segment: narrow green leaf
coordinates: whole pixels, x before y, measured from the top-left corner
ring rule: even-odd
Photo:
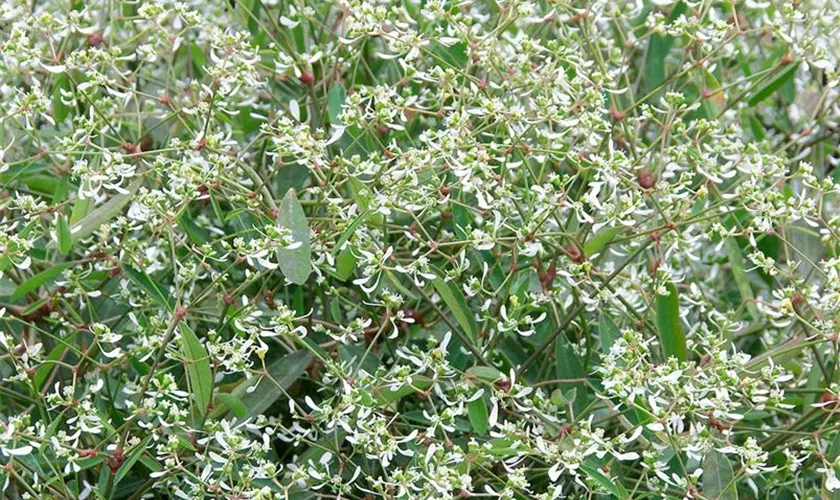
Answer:
[[[130,202],[142,183],[142,177],[138,177],[127,189],[128,193],[116,195],[100,206],[96,208],[71,227],[71,241],[74,244],[95,232],[101,225],[106,223],[121,213],[124,207]],[[54,249],[58,246],[52,241],[48,247]]]
[[[667,42],[669,37],[657,34],[653,34],[649,40],[645,57],[644,71],[646,87],[647,92],[651,92],[664,82],[665,78],[665,60],[672,44]]]
[[[784,343],[773,347],[752,358],[745,366],[751,370],[756,370],[767,364],[772,360],[774,364],[779,364],[792,358],[797,356],[800,352],[816,343],[815,341],[809,341],[805,335],[801,334],[796,336]]]
[[[580,468],[584,473],[604,490],[613,495],[613,497],[620,499],[628,499],[630,496],[625,487],[621,483],[606,476],[606,475],[596,468],[591,466],[582,464]]]
[[[60,175],[53,194],[52,201],[53,205],[58,204],[66,200],[69,190],[70,186],[69,177],[68,175]]]
[[[58,249],[61,254],[64,255],[68,254],[72,248],[73,244],[69,225],[64,215],[59,215],[57,222],[56,233]]]
[[[11,280],[3,276],[0,276],[0,297],[7,297],[12,295],[16,289],[18,285]]]
[[[297,461],[300,464],[307,464],[311,461],[316,464],[325,453],[330,452],[334,454],[338,454],[341,446],[344,441],[346,436],[346,432],[339,428],[321,438],[316,443],[301,454]]]
[[[51,350],[46,359],[53,362],[60,359],[68,348],[70,344],[74,340],[78,330],[74,330],[65,337],[67,338],[57,339],[57,345]],[[57,365],[50,362],[44,362],[36,369],[33,382],[35,386],[40,389],[44,384],[52,371]]]
[[[154,472],[158,472],[163,470],[162,466],[154,459],[146,454],[141,454],[139,461],[146,467],[150,470]]]
[[[673,356],[682,361],[686,361],[688,357],[685,335],[682,328],[679,313],[679,301],[678,292],[674,284],[669,282],[665,285],[669,295],[657,295],[656,300],[656,309],[657,325],[659,332],[659,336],[663,351],[666,358]]]
[[[280,169],[276,178],[278,196],[285,196],[290,189],[300,190],[304,187],[310,175],[310,169],[304,165],[296,164],[285,164]]]
[[[203,245],[211,240],[209,233],[204,228],[200,226],[189,216],[186,214],[180,218],[179,225],[184,232],[185,232],[192,243],[196,245]]]
[[[280,207],[278,218],[278,223],[291,231],[293,241],[302,243],[299,247],[292,250],[282,248],[278,250],[279,267],[286,278],[293,283],[298,284],[305,283],[311,271],[311,254],[309,228],[304,211],[298,200],[294,189],[290,189],[284,198]]]
[[[73,263],[61,263],[53,266],[37,274],[18,285],[11,297],[12,301],[16,301],[25,297],[29,293],[36,290],[46,283],[51,281],[60,276],[63,271],[73,265]]]
[[[834,439],[827,451],[827,459],[829,463],[834,463],[840,456],[840,433],[835,433]],[[840,490],[835,490],[831,493],[830,500],[840,500]]]
[[[673,46],[675,39],[671,35],[653,33],[650,38],[645,56],[644,73],[646,88],[647,92],[651,92],[664,82],[666,77],[666,61],[668,54]],[[682,15],[686,9],[685,3],[679,2],[674,7],[669,17],[669,21],[676,19]]]
[[[42,452],[52,446],[52,442],[51,438],[57,434],[59,427],[64,428],[63,423],[64,425],[65,419],[63,418],[64,414],[63,413],[56,416],[54,416],[52,421],[46,430],[43,437],[40,446],[37,448]]]
[[[349,248],[345,248],[337,256],[335,265],[337,277],[342,281],[347,281],[351,276],[355,267],[357,259]]]
[[[744,259],[738,242],[733,238],[727,238],[724,244],[734,279],[738,288],[745,306],[753,319],[758,321],[760,316],[755,303],[755,298],[744,264]]]
[[[129,473],[131,469],[139,459],[142,454],[146,451],[147,445],[151,438],[147,437],[132,449],[128,454],[125,460],[115,474],[114,483],[115,487]]]
[[[464,206],[458,203],[450,202],[451,211],[453,216],[452,221],[453,229],[456,236],[460,239],[468,239],[466,228],[470,227],[470,214]],[[452,198],[456,199],[455,193],[453,192]]]
[[[794,77],[799,65],[798,61],[788,65],[765,85],[759,89],[749,98],[748,103],[749,106],[754,106],[769,97]]]
[[[555,367],[555,372],[558,379],[566,380],[573,379],[581,379],[586,378],[586,372],[583,361],[579,355],[574,350],[571,342],[565,333],[561,333],[557,338],[554,344],[556,362]],[[588,404],[588,396],[586,383],[580,382],[562,382],[558,384],[561,390],[565,392],[575,390],[578,396],[573,401],[573,409],[576,413],[584,410]]]
[[[354,219],[352,223],[343,231],[336,243],[332,251],[333,255],[336,255],[343,250],[344,245],[356,230],[360,224],[365,218],[369,212],[369,210],[365,210]]]
[[[83,459],[75,461],[75,463],[78,467],[80,471],[86,470],[96,466],[104,462],[104,455],[99,455],[97,456]]]
[[[602,311],[599,316],[599,332],[603,351],[605,354],[609,352],[612,346],[621,336],[621,332],[609,316],[608,316]]]
[[[840,432],[835,433],[834,439],[827,451],[827,458],[829,462],[833,462],[840,457]]]
[[[702,476],[703,496],[711,500],[738,500],[737,489],[733,481],[733,471],[732,466],[727,457],[722,453],[713,448],[706,456],[703,463],[703,472]]]
[[[331,87],[328,97],[328,115],[330,123],[334,125],[340,123],[339,117],[346,97],[346,91],[342,83],[336,82]]]
[[[145,291],[155,303],[171,312],[174,310],[174,305],[169,296],[165,294],[151,278],[144,272],[136,270],[126,265],[122,270],[128,278]]]
[[[260,22],[261,0],[240,0],[237,4],[243,11],[243,18],[247,20],[247,25],[251,35],[255,37],[261,33]]]
[[[53,112],[53,117],[57,125],[62,124],[72,111],[71,107],[65,104],[62,100],[61,90],[69,91],[71,88],[69,79],[66,74],[61,74],[56,77],[51,96],[52,100]]]
[[[423,376],[415,376],[410,384],[406,384],[393,391],[390,386],[384,386],[376,389],[375,394],[376,403],[380,406],[385,406],[401,399],[410,394],[428,389],[432,384],[431,379]]]
[[[475,366],[466,370],[467,375],[486,382],[492,383],[505,378],[505,374],[493,367],[487,366]]]
[[[719,81],[711,71],[704,70],[702,74],[703,75],[704,87],[707,93],[704,99],[704,106],[709,105],[713,106],[708,116],[712,117],[718,115],[716,114],[725,108],[725,93]]]
[[[183,322],[179,326],[182,343],[181,347],[187,374],[193,399],[200,414],[204,415],[212,398],[213,386],[213,377],[209,357],[205,349],[192,329]]]
[[[247,407],[234,395],[227,393],[219,393],[215,395],[217,401],[217,405],[222,404],[232,412],[236,417],[243,418],[247,415],[248,411]]]
[[[190,46],[189,50],[195,72],[199,75],[202,75],[204,72],[204,66],[206,62],[206,55],[204,49],[199,45],[194,43]]]
[[[466,301],[463,295],[456,285],[450,282],[447,282],[438,277],[431,281],[433,286],[466,334],[472,341],[476,341],[478,337],[478,327],[475,319],[469,309]]]
[[[608,228],[603,228],[589,238],[583,246],[585,256],[589,257],[599,252],[624,229],[621,227],[606,227]]]
[[[766,138],[766,133],[763,125],[759,118],[752,114],[747,117],[753,137],[758,141],[762,141]]]
[[[76,224],[88,215],[93,204],[93,200],[89,198],[82,199],[76,198],[73,204],[73,209],[70,216],[69,220],[69,224],[72,226]]]
[[[468,404],[468,417],[473,428],[478,434],[483,435],[487,433],[489,422],[488,410],[483,396],[473,401]]]
[[[237,386],[230,394],[235,397],[248,409],[247,414],[242,419],[250,419],[262,413],[284,394],[286,389],[302,375],[309,364],[311,359],[311,354],[306,351],[296,351],[276,360],[267,366],[268,377],[254,377],[250,380]],[[212,416],[217,417],[223,414],[227,407],[225,407],[213,412]],[[250,394],[247,389],[256,384],[256,388]]]
[[[355,177],[348,177],[347,184],[351,192],[353,198],[359,208],[364,211],[368,210],[370,202],[370,193],[365,184]]]
[[[802,399],[803,407],[809,407],[816,402],[819,394],[817,390],[821,388],[821,383],[823,376],[822,370],[819,363],[813,363],[809,372],[805,388],[814,391],[803,394]]]
[[[372,352],[367,352],[363,347],[351,344],[340,344],[338,349],[340,360],[345,363],[358,369],[363,369],[370,374],[374,374],[379,366],[381,362],[377,355]]]
[[[33,313],[39,309],[52,300],[50,297],[46,297],[31,303],[26,306],[21,313],[21,316],[25,316],[29,315]]]

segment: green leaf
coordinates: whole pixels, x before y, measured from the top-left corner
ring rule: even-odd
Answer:
[[[339,428],[338,428],[319,440],[300,455],[297,461],[300,464],[308,464],[310,460],[316,464],[325,453],[330,452],[335,455],[339,453],[340,448],[346,437],[346,432]]]
[[[0,297],[7,297],[12,295],[16,289],[18,285],[11,280],[1,275],[0,276]]]
[[[267,366],[267,377],[254,377],[250,380],[237,386],[230,394],[237,398],[248,410],[243,420],[250,419],[262,413],[284,394],[286,389],[302,375],[309,364],[311,359],[311,354],[306,351],[296,351],[277,360]],[[212,417],[217,417],[223,414],[225,410],[230,408],[225,407],[213,412]],[[256,384],[256,389],[249,393],[248,388]]]
[[[192,243],[196,245],[203,245],[211,240],[209,233],[204,228],[200,226],[189,216],[186,214],[180,218],[179,223],[180,228],[185,232]]]
[[[45,432],[40,445],[38,449],[43,452],[53,445],[51,438],[56,435],[60,427],[64,428],[63,423],[64,425],[63,411],[62,414],[53,417],[52,421],[47,428]]]
[[[365,184],[355,177],[350,177],[347,181],[347,185],[351,192],[353,198],[359,208],[364,211],[368,210],[370,202],[370,192]]]
[[[36,369],[33,381],[35,387],[41,389],[52,371],[57,365],[52,362],[61,359],[70,344],[74,339],[78,330],[75,330],[68,334],[66,338],[57,338],[56,341],[57,345],[51,350],[46,359],[51,362],[44,362]]]
[[[200,415],[204,415],[212,398],[213,388],[213,376],[208,354],[195,333],[186,323],[181,323],[179,327],[182,341],[181,350],[184,360],[187,376],[191,389],[193,399]],[[165,294],[149,276],[144,272],[136,270],[128,266],[124,266],[123,271],[128,278],[138,286],[158,305],[169,311],[174,311],[174,305],[169,296]]]
[[[646,89],[649,93],[655,89],[665,81],[665,60],[672,44],[668,42],[669,36],[655,34],[650,37],[645,58],[644,70],[645,77]]]
[[[73,263],[62,263],[53,266],[37,274],[18,285],[11,297],[12,302],[22,299],[29,293],[36,290],[46,283],[55,279],[66,269],[73,266]]]
[[[331,87],[328,97],[328,115],[330,123],[334,125],[340,123],[339,117],[346,97],[346,91],[342,83],[336,82]]]
[[[95,232],[100,226],[106,223],[121,213],[124,207],[130,202],[142,183],[142,177],[138,177],[127,189],[128,192],[124,194],[121,193],[116,195],[100,206],[95,209],[71,227],[71,241],[74,244]],[[48,247],[54,249],[58,246],[52,241]],[[75,207],[74,213],[71,219],[75,216]]]
[[[622,484],[616,480],[608,477],[596,468],[585,464],[581,464],[580,468],[584,473],[604,490],[609,492],[614,497],[620,499],[626,499],[631,497]]]
[[[72,248],[73,244],[72,238],[69,225],[64,215],[59,215],[57,222],[56,234],[57,238],[57,243],[59,251],[62,255],[68,254]]]
[[[466,370],[467,375],[489,383],[493,383],[506,377],[504,373],[494,367],[486,366],[475,366]]]
[[[666,59],[675,41],[673,36],[653,33],[650,38],[645,56],[644,71],[646,88],[647,92],[651,92],[664,82],[666,78],[665,72],[666,66]],[[685,12],[686,6],[682,1],[676,4],[669,17],[669,21],[673,21]]]
[[[368,352],[362,347],[351,344],[340,344],[338,348],[339,356],[342,362],[359,369],[363,369],[370,374],[374,374],[381,363],[380,359],[372,352]]]
[[[219,393],[215,395],[218,404],[222,404],[232,412],[236,417],[243,418],[247,415],[248,411],[247,407],[235,396],[228,393]]]
[[[602,311],[599,316],[599,332],[601,340],[603,352],[608,353],[615,342],[617,340],[621,337],[621,332],[609,316],[608,316]]]
[[[62,202],[66,200],[69,190],[70,184],[68,175],[61,175],[56,185],[55,189],[53,193],[52,202],[54,205]]]
[[[738,288],[745,306],[753,319],[758,321],[760,317],[755,302],[755,297],[750,284],[749,278],[746,273],[744,263],[744,259],[740,247],[735,238],[727,238],[724,244],[734,279]]]
[[[335,255],[344,250],[344,245],[354,233],[360,224],[365,218],[369,212],[369,210],[364,210],[360,215],[353,220],[341,234],[334,247],[332,253]]]
[[[52,94],[53,117],[57,125],[63,123],[73,109],[70,106],[66,105],[62,100],[61,90],[69,91],[71,88],[69,79],[66,74],[59,74],[56,79],[53,87]]]
[[[151,471],[156,472],[163,470],[162,466],[154,459],[145,454],[141,454],[139,461]]]
[[[290,230],[294,241],[302,243],[298,248],[291,250],[282,248],[278,250],[279,267],[286,278],[291,282],[299,285],[305,283],[311,271],[311,254],[309,228],[304,212],[293,188],[286,193],[279,210],[278,221],[281,226]]]
[[[171,312],[174,311],[174,305],[169,296],[165,294],[149,276],[144,272],[133,269],[129,266],[125,265],[122,270],[128,278],[145,291],[155,303]]]
[[[555,368],[555,372],[558,379],[581,379],[586,378],[586,371],[584,368],[584,364],[579,355],[574,351],[571,343],[565,332],[559,335],[554,344],[556,361]],[[562,382],[558,384],[563,391],[576,390],[578,396],[573,402],[573,410],[578,413],[584,410],[588,404],[587,389],[586,383],[578,382]]]
[[[624,229],[621,227],[606,227],[608,228],[603,228],[589,238],[583,246],[585,256],[589,257],[599,252]]]
[[[213,388],[213,376],[208,354],[195,333],[185,323],[181,323],[179,327],[182,341],[182,353],[193,398],[200,415],[204,415],[212,398]]]
[[[763,125],[759,118],[752,114],[750,114],[747,119],[748,119],[750,128],[753,136],[757,141],[762,141],[766,138],[766,133]]]
[[[146,450],[148,442],[151,440],[151,437],[147,437],[132,449],[127,456],[125,460],[115,474],[114,483],[115,487],[124,478]]]
[[[279,196],[285,196],[290,189],[299,190],[303,188],[310,175],[310,169],[304,165],[296,164],[284,164],[279,170],[276,176],[277,192]]]
[[[204,66],[206,62],[206,56],[203,48],[199,45],[194,43],[190,46],[189,50],[193,65],[193,68],[198,75],[202,75],[204,72]]]
[[[336,274],[339,280],[346,281],[350,278],[354,271],[357,260],[349,248],[346,248],[340,252],[336,259],[335,268],[336,266]]]
[[[749,106],[754,106],[769,97],[794,77],[799,65],[798,61],[788,65],[765,85],[759,89],[749,98],[748,103]]]
[[[45,305],[52,300],[50,297],[46,297],[31,303],[26,306],[20,314],[21,316],[25,316],[29,315],[33,313]]]
[[[726,455],[712,448],[706,456],[703,463],[703,472],[702,476],[703,496],[711,500],[738,500],[737,489],[733,480],[733,469]]]
[[[104,462],[104,456],[98,454],[98,456],[77,460],[75,463],[78,467],[80,471],[86,470],[96,466]]]
[[[419,391],[423,391],[429,388],[432,384],[432,380],[423,376],[414,376],[411,384],[406,384],[393,391],[390,386],[385,386],[375,389],[375,393],[376,403],[380,406],[385,406],[399,400],[408,395]]]
[[[259,39],[262,32],[260,24],[260,12],[262,4],[260,0],[240,0],[236,5],[243,11],[242,15],[243,19],[247,20],[247,26],[252,36]]]
[[[714,106],[707,115],[712,117],[725,108],[725,93],[719,81],[711,71],[704,70],[702,74],[707,94],[704,100],[704,106]]]
[[[438,277],[431,281],[433,286],[466,334],[472,341],[476,341],[478,337],[478,326],[471,312],[463,295],[456,285],[450,282],[447,282]]]
[[[93,204],[93,200],[89,198],[82,199],[76,198],[73,204],[73,209],[70,216],[69,220],[69,224],[72,226],[76,224],[80,221],[86,216],[87,216]]]
[[[672,356],[681,361],[686,361],[688,357],[685,335],[682,328],[679,313],[679,301],[678,292],[674,284],[669,282],[665,286],[669,294],[667,295],[657,295],[656,300],[656,315],[660,341],[665,357],[667,358]]]
[[[487,433],[489,422],[488,410],[483,396],[473,401],[468,404],[468,417],[473,428],[478,434],[483,435]]]
[[[827,458],[829,462],[834,462],[840,455],[840,432],[836,432],[834,439],[827,451]]]
[[[829,447],[827,451],[827,459],[829,463],[834,463],[840,455],[840,432],[836,433],[833,441]],[[834,490],[829,498],[832,500],[840,500],[840,490]]]

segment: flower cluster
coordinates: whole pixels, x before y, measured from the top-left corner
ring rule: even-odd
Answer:
[[[43,499],[539,498],[836,498],[840,487],[840,164],[840,4],[835,0],[780,0],[732,2],[583,0],[579,1],[220,0],[72,2],[7,0],[0,4],[0,485],[4,498]]]

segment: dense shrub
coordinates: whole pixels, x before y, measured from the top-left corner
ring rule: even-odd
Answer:
[[[840,498],[839,374],[840,282],[837,188],[839,5],[823,0],[738,1],[374,0],[313,1],[249,0],[172,2],[5,0],[0,5],[0,183],[0,303],[0,483],[7,498],[352,498]]]

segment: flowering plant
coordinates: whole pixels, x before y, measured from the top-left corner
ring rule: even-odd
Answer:
[[[840,498],[840,217],[837,134],[840,115],[840,6],[833,0],[724,1],[388,0],[3,1],[0,10],[0,490],[11,499],[600,498]]]

